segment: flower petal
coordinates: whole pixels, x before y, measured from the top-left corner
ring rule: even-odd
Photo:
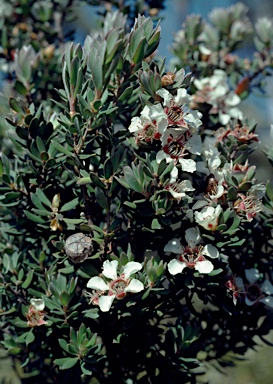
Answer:
[[[186,230],[185,234],[185,238],[187,242],[190,246],[191,247],[193,247],[201,241],[201,238],[199,232],[194,228],[190,228]]]
[[[187,172],[192,173],[196,171],[196,164],[194,160],[190,159],[179,158],[179,162],[181,165],[182,170]]]
[[[186,263],[184,262],[180,262],[180,261],[176,259],[172,259],[168,264],[168,269],[170,273],[170,274],[175,275],[179,273],[182,273],[183,269],[186,267]]]
[[[246,295],[245,300],[246,305],[250,306],[254,305],[257,301],[253,301],[249,300],[247,296]]]
[[[209,273],[213,270],[214,266],[213,265],[210,261],[206,260],[202,261],[200,261],[196,263],[195,268],[199,273],[203,273],[207,274]]]
[[[128,279],[131,275],[135,273],[141,269],[142,269],[142,265],[140,263],[132,261],[133,262],[129,262],[124,266],[123,271],[125,279]]]
[[[136,279],[132,279],[129,284],[124,290],[126,292],[137,293],[145,289],[143,283]]]
[[[45,304],[43,299],[36,299],[32,298],[30,301],[31,305],[38,311],[43,311],[44,307],[45,309]]]
[[[101,296],[99,299],[99,306],[102,312],[106,312],[110,310],[112,304],[115,298],[115,295],[110,295],[112,296]]]
[[[218,252],[217,248],[210,244],[207,245],[203,248],[202,253],[203,254],[210,257],[211,258],[218,258],[219,256],[219,250]]]
[[[108,286],[101,277],[96,276],[94,277],[93,277],[88,281],[87,286],[89,288],[101,291],[105,291],[109,290],[109,288]]]
[[[156,156],[156,160],[158,164],[164,159],[166,158],[164,151],[161,150],[157,152]],[[172,160],[170,156],[168,156],[166,160],[169,160],[166,162],[171,162]]]
[[[273,287],[272,283],[268,280],[266,279],[262,285],[261,286],[261,290],[268,295],[269,295],[273,294]]]
[[[272,296],[268,296],[266,297],[261,299],[260,301],[269,307],[273,308],[273,298]]]
[[[188,141],[186,145],[187,148],[190,153],[196,154],[200,155],[202,150],[202,144],[201,137],[198,135],[193,135]]]
[[[174,238],[168,242],[164,248],[165,253],[166,252],[170,252],[178,254],[182,254],[184,250],[184,249],[181,244],[179,240],[179,239]]]
[[[259,278],[259,272],[256,268],[252,268],[250,269],[246,269],[245,272],[246,279],[247,279],[249,283],[254,284]]]
[[[112,280],[117,278],[117,273],[118,261],[116,260],[111,261],[107,260],[103,263],[103,269],[102,274],[106,277]]]
[[[162,98],[164,99],[164,105],[168,107],[170,107],[171,103],[171,101],[173,98],[172,94],[167,91],[167,90],[162,88],[162,89],[159,90],[155,93],[157,94]]]

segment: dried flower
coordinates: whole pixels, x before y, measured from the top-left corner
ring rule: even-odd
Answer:
[[[47,322],[43,320],[45,315],[45,312],[43,311],[45,307],[44,300],[42,299],[36,299],[32,298],[30,301],[30,306],[26,315],[28,321],[27,324],[30,328],[31,327],[39,326],[47,324]]]

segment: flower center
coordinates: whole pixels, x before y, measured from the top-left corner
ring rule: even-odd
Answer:
[[[210,174],[207,178],[207,184],[206,191],[206,195],[216,195],[218,190],[218,184],[213,174]]]
[[[206,259],[202,254],[201,252],[203,248],[202,246],[200,246],[193,248],[187,247],[185,248],[185,252],[181,255],[179,256],[179,260],[185,263],[186,263],[187,267],[192,268],[194,268],[197,262],[205,261]]]
[[[155,140],[159,140],[161,135],[159,133],[157,130],[157,126],[155,121],[151,122],[149,121],[144,125],[142,129],[135,133],[137,143],[145,141],[146,142],[152,142],[155,138]]]
[[[165,108],[164,110],[167,115],[168,119],[170,125],[175,124],[179,124],[180,126],[187,127],[187,124],[184,119],[184,112],[181,106],[176,105],[172,100],[169,108]]]
[[[118,278],[110,283],[110,289],[109,293],[115,295],[117,299],[121,299],[125,297],[126,293],[124,290],[128,285],[128,281],[121,278]]]
[[[176,138],[175,137],[174,139],[172,135],[170,135],[167,141],[167,143],[163,148],[164,152],[170,155],[173,159],[177,159],[184,156],[186,154],[186,150],[185,145],[188,140],[191,136],[189,130],[187,130],[184,132]]]
[[[250,285],[247,290],[247,295],[248,299],[252,301],[256,301],[261,295],[262,293],[258,285],[254,284],[252,285]]]

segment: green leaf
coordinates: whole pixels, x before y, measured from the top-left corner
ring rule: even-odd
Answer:
[[[113,167],[112,163],[111,158],[109,158],[105,161],[104,166],[104,176],[106,180],[110,180],[108,179],[112,176],[113,172]]]
[[[28,219],[29,219],[34,222],[41,224],[44,224],[45,222],[41,217],[37,216],[26,210],[24,210],[24,212]]]
[[[108,200],[104,192],[101,188],[97,187],[95,189],[95,196],[97,201],[100,206],[106,210],[106,212],[109,212],[109,208],[110,209]]]
[[[20,95],[25,96],[27,95],[28,91],[21,81],[17,80],[16,81],[14,85],[15,90],[20,94]]]
[[[77,219],[63,218],[63,221],[68,224],[74,224],[76,225],[82,223],[83,220],[81,219]]]
[[[133,63],[136,64],[141,62],[145,56],[145,52],[147,47],[147,41],[145,37],[143,37],[140,41],[138,46],[132,58]]]
[[[27,140],[29,136],[29,133],[27,129],[20,126],[17,126],[16,128],[16,132],[19,137],[20,138],[24,140]]]
[[[24,110],[16,99],[11,97],[9,100],[9,104],[12,110],[18,113],[25,113],[25,111]]]
[[[35,337],[33,331],[31,331],[33,330],[29,331],[27,337],[26,336],[25,341],[26,345],[28,345],[34,341],[35,339]]]
[[[72,59],[71,63],[70,74],[70,88],[75,87],[75,86],[77,82],[78,73],[80,69],[81,66],[80,59],[76,56]],[[74,97],[77,94],[73,94]]]
[[[56,149],[60,152],[64,154],[69,156],[73,156],[72,152],[71,152],[66,148],[59,143],[55,140],[51,140],[51,143],[55,149]]]
[[[35,193],[41,202],[47,206],[51,208],[52,208],[52,204],[51,202],[40,188],[37,188],[35,192]],[[40,207],[38,206],[37,208],[42,208]],[[32,202],[36,205],[34,202],[34,201]],[[41,207],[43,208],[45,207]]]
[[[132,173],[132,171],[130,167],[129,166],[125,166],[124,169],[124,179],[127,184],[128,184],[131,189],[137,192],[142,193],[143,191],[142,185],[140,183],[135,177]]]
[[[93,183],[97,186],[101,188],[105,188],[105,185],[95,173],[91,172],[90,173],[90,177]]]
[[[151,227],[153,229],[162,229],[162,227],[158,220],[157,219],[153,219]]]
[[[25,280],[22,285],[22,288],[25,289],[31,284],[33,278],[34,270],[32,269],[30,269],[27,274],[27,276]]]
[[[58,365],[59,365],[61,370],[69,369],[76,365],[79,360],[79,358],[78,357],[72,358],[69,357],[65,358],[55,359],[53,362]]]
[[[266,193],[268,197],[271,200],[269,201],[273,201],[273,186],[270,181],[267,181],[266,186]]]
[[[60,301],[62,305],[67,306],[69,304],[70,298],[69,294],[65,291],[62,291],[60,295]]]
[[[74,199],[69,202],[65,204],[61,207],[60,212],[64,212],[75,208],[78,204],[78,198],[76,198]]]
[[[77,181],[77,185],[83,185],[90,184],[91,182],[91,178],[89,177],[81,177],[83,178],[79,178]]]
[[[127,101],[130,97],[131,96],[133,91],[133,87],[131,86],[130,86],[126,88],[123,93],[119,96],[118,100],[121,101]]]
[[[69,352],[68,346],[67,342],[63,339],[58,339],[58,341],[62,349],[63,349],[67,352]]]
[[[99,312],[97,308],[91,310],[87,310],[83,311],[84,315],[84,317],[91,318],[91,319],[95,319],[99,318]]]
[[[40,136],[37,136],[36,139],[36,143],[37,147],[40,152],[40,153],[45,152],[46,152],[46,148],[44,142]]]

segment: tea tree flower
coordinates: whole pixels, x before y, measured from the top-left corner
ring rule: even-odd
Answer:
[[[165,187],[165,189],[169,191],[172,196],[177,200],[179,201],[184,198],[188,198],[188,202],[192,200],[186,193],[187,192],[193,191],[195,190],[192,186],[191,182],[188,180],[183,180],[179,182],[178,181],[173,183],[167,184]]]
[[[121,274],[117,274],[118,264],[117,260],[110,261],[106,260],[103,265],[102,277],[97,276],[90,279],[87,284],[87,287],[94,290],[91,294],[87,294],[90,298],[90,302],[100,307],[101,311],[105,312],[109,311],[115,298],[119,300],[123,299],[127,293],[137,293],[143,290],[144,286],[142,282],[130,276],[142,269],[142,265],[137,262],[129,262],[124,266]]]
[[[163,103],[164,111],[168,118],[168,122],[170,126],[174,125],[178,127],[190,128],[196,130],[202,123],[200,119],[203,115],[197,111],[191,111],[186,109],[186,105],[188,105],[192,99],[190,95],[188,95],[186,89],[181,88],[177,90],[176,97],[169,92],[165,89],[161,89],[156,92],[163,99]]]
[[[167,127],[168,125],[167,117],[162,108],[160,104],[149,107],[145,106],[141,113],[141,117],[132,117],[131,123],[129,127],[129,131],[134,134],[137,145],[139,145],[144,142],[149,143],[153,142],[153,140],[159,140],[161,136]]]
[[[262,211],[263,207],[262,200],[263,195],[264,197],[265,190],[265,186],[261,184],[258,184],[250,188],[246,195],[245,195],[241,193],[238,194],[238,198],[234,203],[234,208],[236,212],[240,215],[245,215],[246,219],[250,222],[251,222],[258,212]]]
[[[248,127],[244,124],[245,125],[240,124],[236,124],[233,128],[229,126],[226,128],[220,128],[215,134],[217,138],[216,142],[224,142],[225,138],[229,138],[232,136],[237,139],[238,143],[246,143],[250,144],[253,141],[258,141],[258,135],[250,131],[249,127]]]
[[[207,274],[211,272],[214,267],[212,263],[206,257],[214,258],[218,258],[219,254],[218,250],[214,246],[210,244],[204,246],[199,244],[202,240],[200,235],[198,231],[194,228],[189,228],[185,234],[185,239],[188,243],[187,247],[182,245],[179,239],[175,238],[168,242],[164,249],[165,252],[169,252],[174,253],[179,255],[178,259],[171,260],[168,264],[168,269],[171,274],[175,275],[183,272],[184,268],[188,267],[189,268],[194,269],[201,273]]]
[[[240,277],[234,276],[232,275],[227,277],[230,279],[225,283],[225,285],[231,292],[232,290],[233,302],[235,306],[237,303],[238,298],[243,291],[244,293],[244,286],[243,279]]]
[[[249,284],[246,284],[245,291],[245,302],[249,307],[260,302],[272,308],[273,308],[273,286],[271,282],[267,279],[264,280],[263,283],[259,283],[260,275],[259,271],[256,268],[246,269],[245,274],[246,278]]]
[[[240,97],[234,92],[230,90],[228,83],[228,78],[226,72],[220,69],[216,69],[211,77],[207,77],[202,79],[195,79],[194,84],[198,91],[194,94],[192,106],[197,105],[207,104],[212,106],[209,112],[211,114],[218,114],[219,122],[224,125],[228,124],[231,118],[242,119],[242,114],[240,110],[235,107],[241,102]]]
[[[215,231],[218,225],[219,219],[219,217],[222,212],[222,207],[218,204],[216,208],[214,208],[210,206],[205,207],[199,212],[195,212],[195,221],[201,226],[210,231]]]
[[[30,301],[30,305],[28,311],[26,315],[28,321],[27,324],[30,327],[40,326],[48,323],[45,321],[44,320],[45,312],[43,311],[45,307],[45,304],[43,299],[36,299],[32,298]]]
[[[184,158],[190,154],[188,153],[196,154],[200,154],[201,150],[202,144],[200,136],[196,135],[192,135],[189,129],[184,129],[184,130],[173,128],[168,128],[164,133],[161,139],[163,149],[158,152],[156,158],[157,162],[160,163],[164,158],[168,163],[174,161],[175,164],[180,163],[182,170],[192,173],[196,170],[196,162],[192,159]]]

